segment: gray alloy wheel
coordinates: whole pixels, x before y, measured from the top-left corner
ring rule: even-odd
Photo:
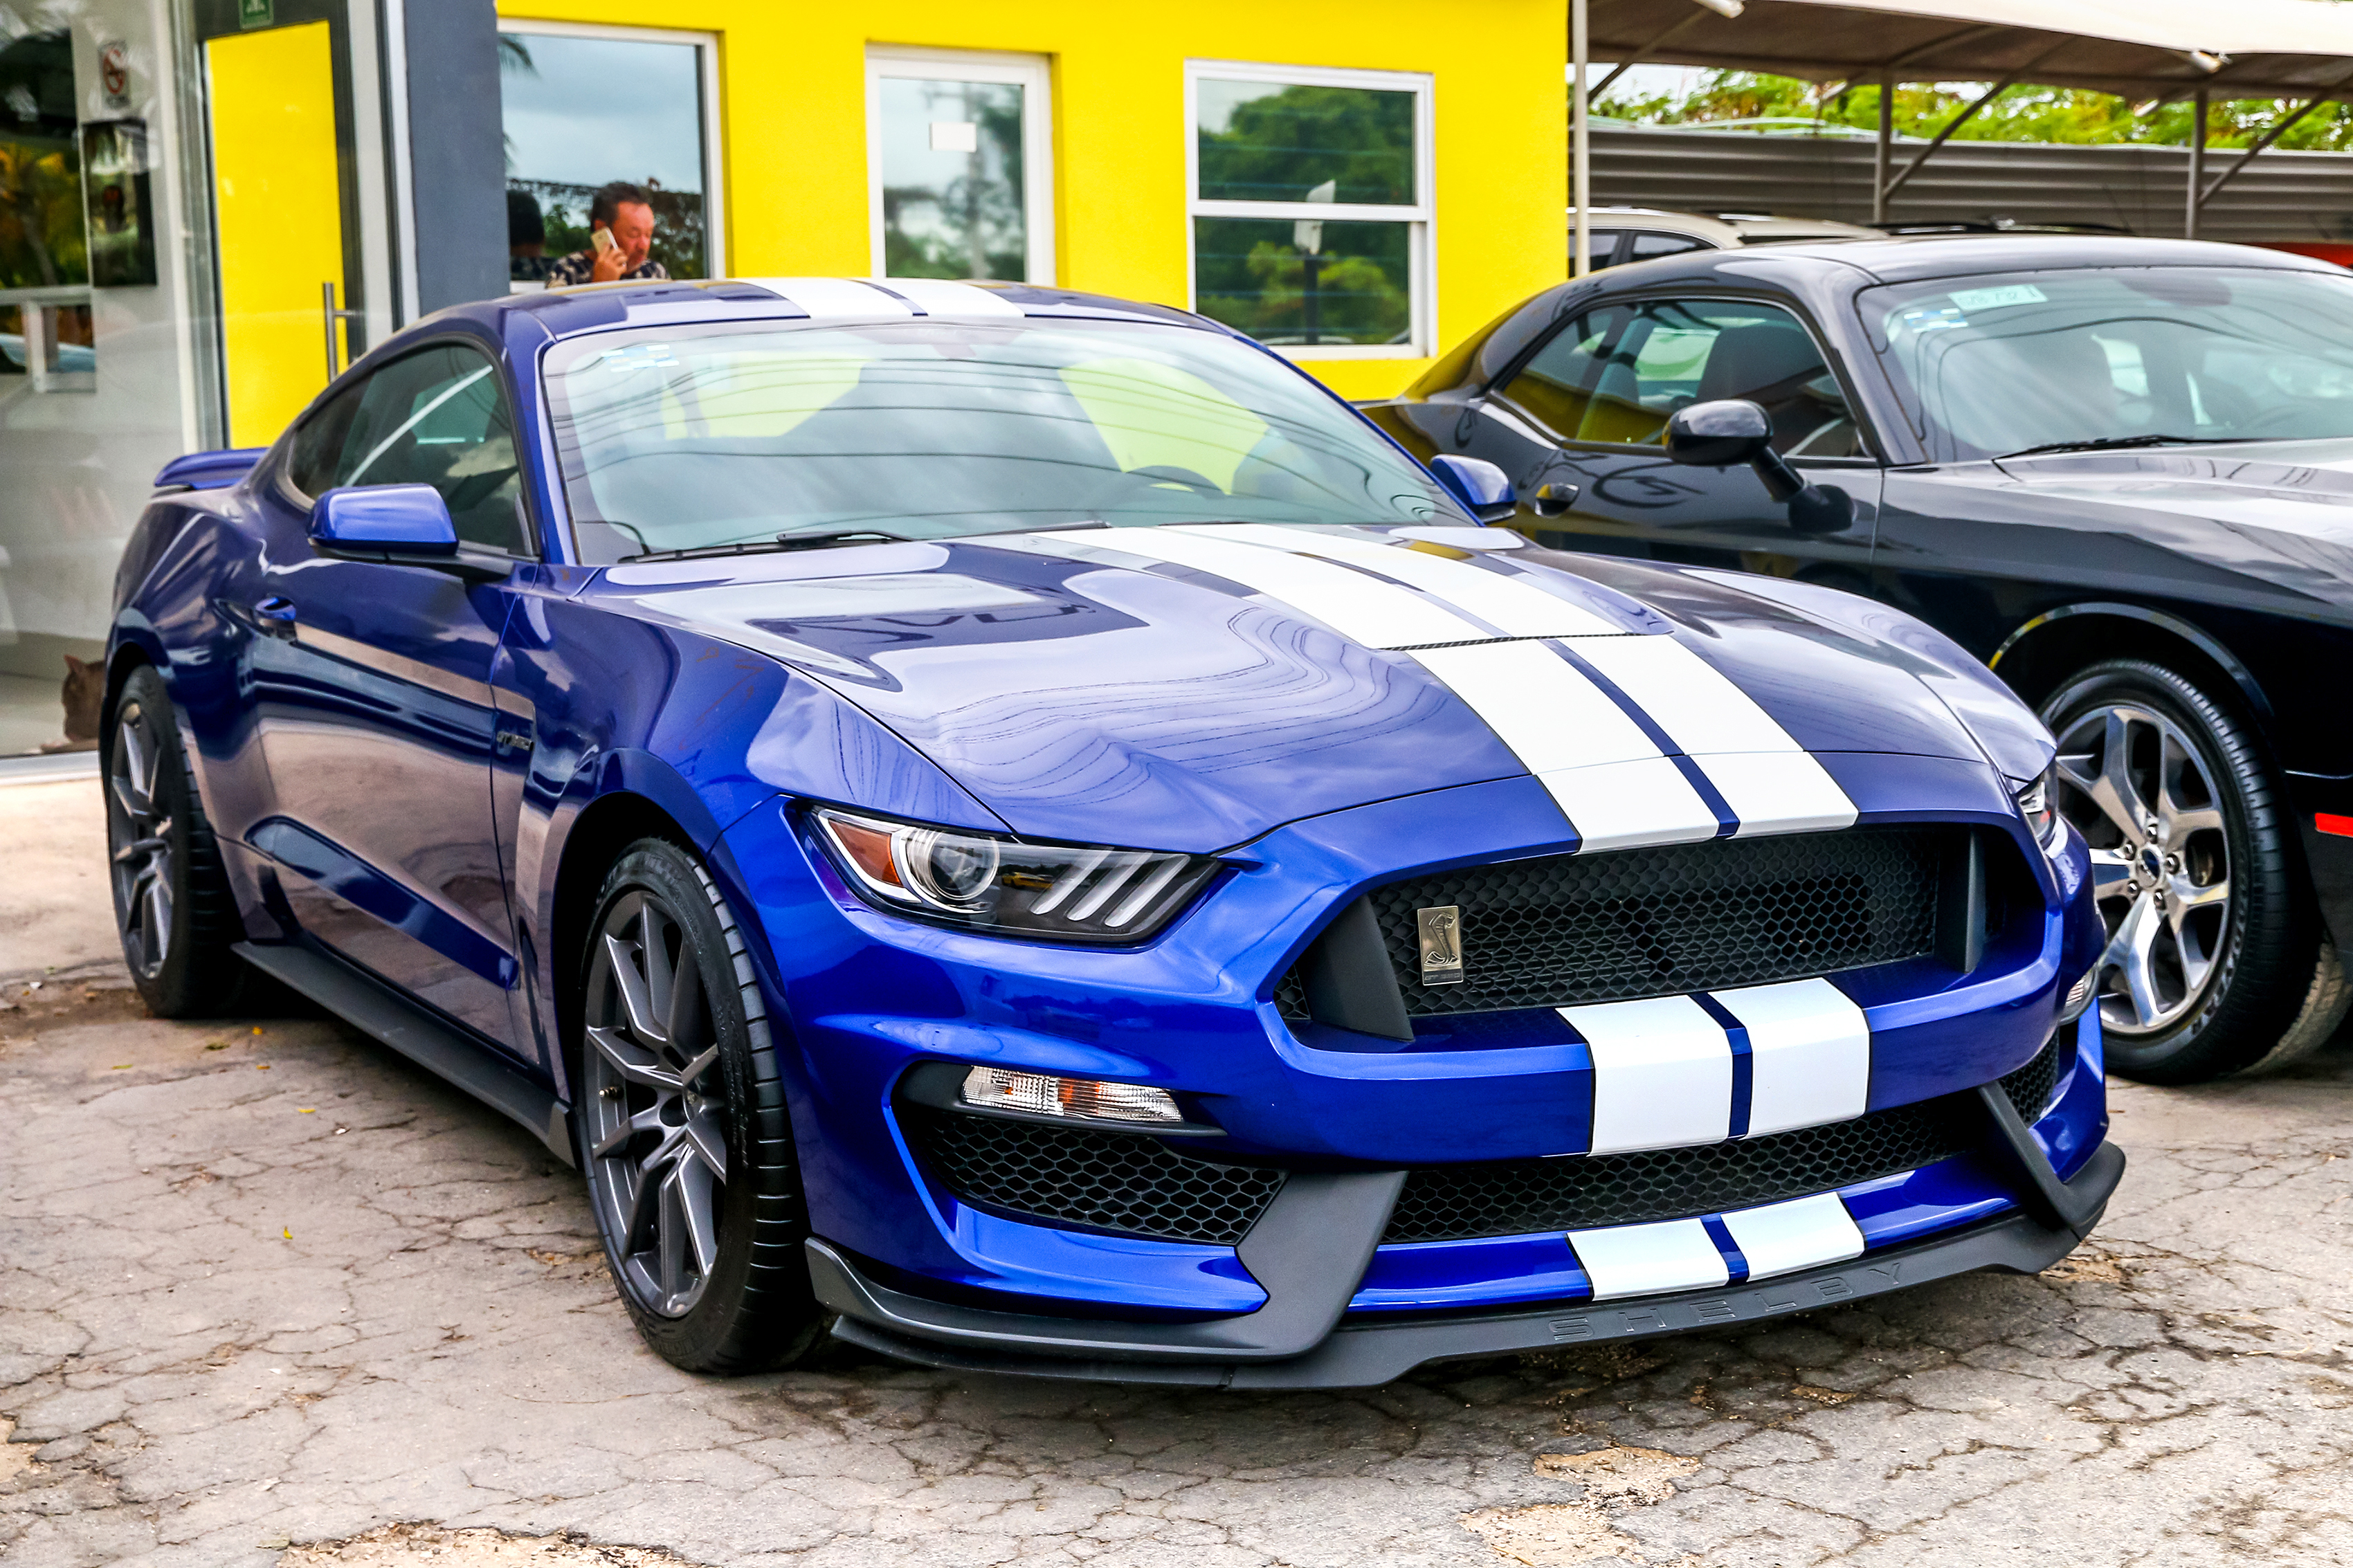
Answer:
[[[2088,839],[2096,901],[2110,936],[2097,983],[2103,1030],[2124,1038],[2153,1036],[2173,1026],[2194,1007],[2213,980],[2229,942],[2232,889],[2231,855],[2219,795],[2197,745],[2171,719],[2147,707],[2118,702],[2084,714],[2059,738],[2058,775],[2063,785],[2061,808]]]
[[[283,1002],[234,951],[242,935],[236,900],[197,792],[169,689],[155,668],[142,666],[127,670],[109,707],[101,733],[100,769],[108,830],[109,878],[126,968],[149,1011],[160,1017],[199,1017]]]
[[[567,1056],[575,1100],[573,1131],[607,1259],[624,1305],[649,1346],[689,1372],[730,1373],[807,1361],[827,1353],[828,1319],[813,1297],[804,1250],[808,1218],[766,1003],[744,929],[708,869],[687,846],[667,837],[641,838],[625,847],[606,874],[578,961]]]
[[[647,1310],[664,1318],[682,1318],[701,1300],[718,1262],[720,1205],[729,1169],[724,1125],[726,1097],[718,1041],[700,969],[680,916],[649,889],[631,889],[611,905],[596,937],[587,989],[582,1090],[590,1184],[599,1218],[619,1260],[623,1285]]]
[[[2059,741],[2054,804],[2084,833],[2092,858],[2092,886],[2109,937],[2099,968],[2099,1004],[2110,1071],[2147,1083],[2189,1084],[2234,1073],[2273,1071],[2326,1042],[2353,1005],[2353,991],[2314,904],[2295,826],[2256,733],[2233,705],[2164,663],[2126,656],[2079,668],[2045,698],[2041,711]]]
[[[169,739],[135,697],[118,708],[115,741],[109,762],[107,785],[113,809],[109,811],[109,844],[115,903],[125,959],[135,978],[152,983],[160,975],[172,952],[177,882],[174,847],[174,824],[160,787]]]

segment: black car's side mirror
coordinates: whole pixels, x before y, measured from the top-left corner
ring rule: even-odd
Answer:
[[[1664,447],[1670,460],[1679,465],[1723,468],[1744,463],[1755,470],[1771,499],[1787,504],[1791,527],[1800,533],[1837,532],[1852,523],[1853,500],[1845,491],[1807,484],[1771,446],[1773,432],[1770,417],[1761,406],[1748,400],[1728,399],[1690,405],[1670,416]]]

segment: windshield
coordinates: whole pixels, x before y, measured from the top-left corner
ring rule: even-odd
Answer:
[[[1431,478],[1331,396],[1258,349],[1201,329],[1089,322],[954,323],[918,321],[861,327],[733,326],[599,336],[559,345],[546,369],[552,419],[582,561],[603,564],[648,552],[770,542],[781,535],[871,530],[913,540],[1100,521],[1116,525],[1208,521],[1310,524],[1461,521]]]
[[[2353,277],[2301,271],[2187,268],[2122,268],[2111,269],[2008,273],[1872,289],[1860,297],[1907,409],[1938,460],[1967,460],[2056,443],[2158,437],[2221,440],[2353,436]]]

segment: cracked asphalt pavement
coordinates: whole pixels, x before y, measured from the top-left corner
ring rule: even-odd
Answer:
[[[1324,1395],[1146,1391],[902,1369],[843,1349],[822,1368],[727,1382],[681,1374],[640,1347],[605,1274],[577,1179],[521,1131],[338,1023],[298,1016],[194,1026],[147,1019],[116,971],[92,964],[0,993],[0,1561],[27,1568],[91,1565],[768,1564],[813,1568],[1085,1563],[1148,1568],[1617,1563],[1630,1565],[2353,1563],[2353,1053],[2341,1044],[2284,1078],[2181,1090],[2117,1086],[2116,1133],[2133,1166],[2094,1241],[2042,1277],[1977,1275],[1750,1331],[1431,1368],[1384,1389]]]

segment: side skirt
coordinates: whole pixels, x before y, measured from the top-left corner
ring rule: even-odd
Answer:
[[[240,942],[233,950],[245,961],[529,1130],[567,1165],[575,1165],[567,1103],[397,993],[340,961],[301,945]]]

